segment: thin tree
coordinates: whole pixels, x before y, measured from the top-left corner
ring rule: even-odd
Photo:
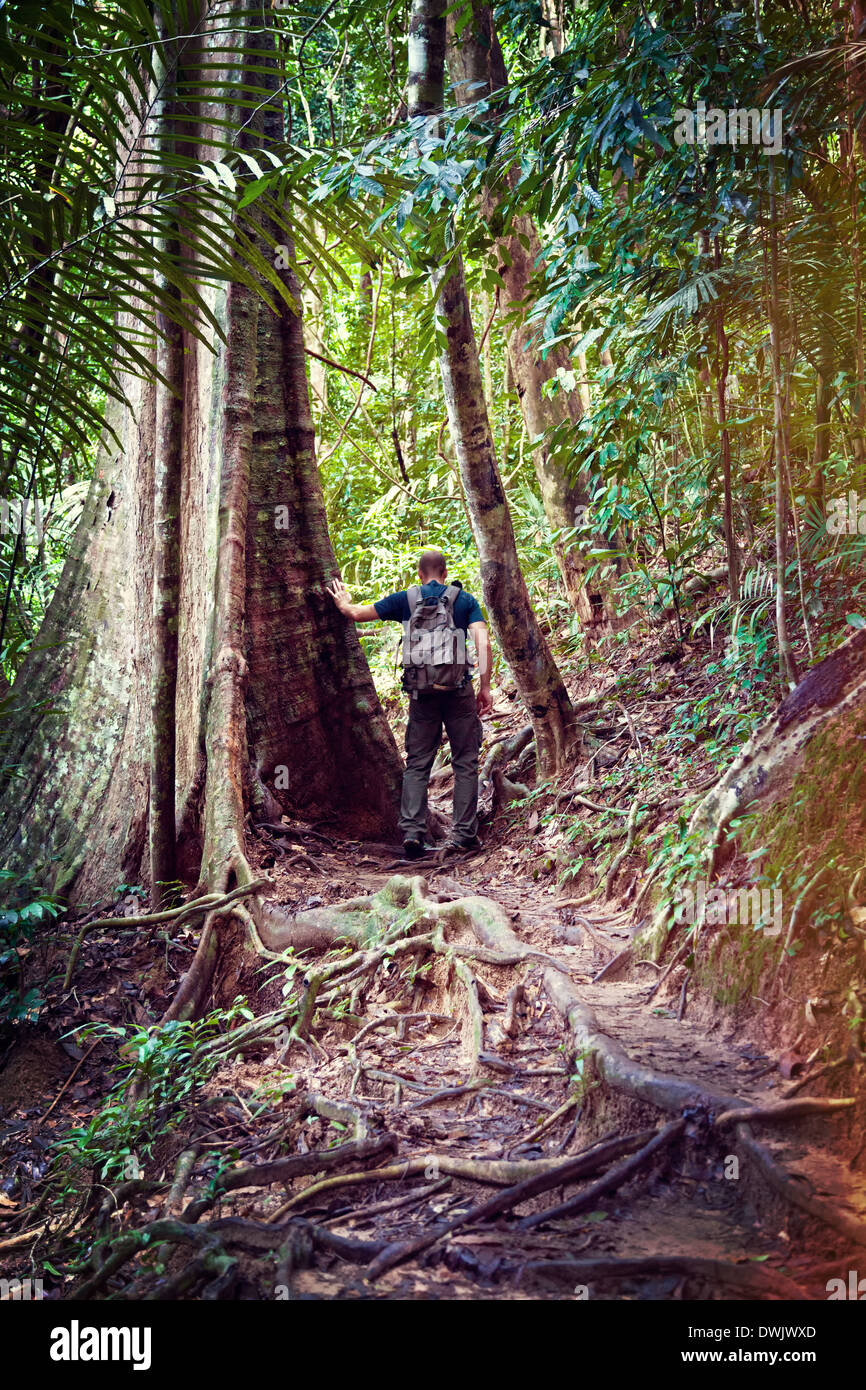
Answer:
[[[512,521],[499,472],[492,431],[485,402],[482,374],[460,252],[456,251],[431,274],[440,343],[439,362],[449,422],[480,561],[483,595],[495,632],[535,730],[539,769],[547,776],[566,764],[579,737],[569,697],[533,610],[518,559]],[[447,0],[414,0],[410,24],[408,105],[410,118],[435,118],[443,112]]]

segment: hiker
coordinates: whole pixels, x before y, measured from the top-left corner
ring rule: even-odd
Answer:
[[[447,583],[447,564],[442,552],[430,549],[421,554],[418,564],[419,584],[366,605],[353,603],[344,584],[337,578],[328,590],[341,612],[356,622],[395,621],[403,623],[403,689],[410,693],[409,715],[405,738],[406,759],[399,821],[406,859],[418,859],[425,851],[428,782],[444,726],[450,743],[454,776],[453,821],[449,845],[464,850],[477,846],[478,761],[481,736],[480,717],[492,712],[490,644],[484,617],[478,601],[457,582]],[[472,635],[480,679],[477,701],[466,646],[467,631]]]

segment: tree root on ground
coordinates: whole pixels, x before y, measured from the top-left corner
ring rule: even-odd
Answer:
[[[343,1046],[349,1099],[308,1091],[294,1097],[292,1113],[266,1138],[269,1144],[307,1113],[350,1128],[353,1138],[336,1146],[230,1167],[196,1188],[184,1207],[184,1193],[196,1181],[197,1154],[209,1148],[203,1136],[190,1136],[157,1220],[99,1245],[98,1265],[72,1297],[93,1297],[111,1282],[113,1298],[145,1288],[144,1297],[225,1297],[239,1276],[238,1262],[226,1249],[236,1244],[275,1255],[280,1283],[287,1284],[319,1249],[366,1266],[370,1281],[439,1244],[464,1227],[488,1221],[552,1190],[602,1175],[558,1205],[526,1215],[511,1228],[524,1231],[581,1212],[648,1169],[656,1156],[690,1132],[693,1118],[718,1132],[735,1123],[737,1137],[776,1192],[862,1245],[866,1239],[859,1223],[809,1197],[754,1139],[747,1124],[846,1110],[854,1101],[799,1099],[761,1108],[695,1081],[661,1073],[632,1059],[619,1043],[602,1032],[591,1010],[583,1003],[564,963],[520,941],[503,906],[475,894],[441,902],[421,877],[394,876],[376,893],[304,914],[261,938],[261,919],[235,900],[212,905],[207,927],[214,933],[217,913],[245,914],[250,935],[270,960],[295,960],[300,940],[338,954],[319,959],[296,977],[299,989],[281,1008],[205,1043],[202,1051],[221,1060],[281,1037],[312,1042],[323,1011],[356,1020],[356,1033]],[[528,1142],[536,1141],[581,1102],[574,1093],[559,1105],[504,1087],[501,1079],[482,1074],[485,1069],[518,1077],[522,1069],[485,1050],[485,1010],[489,1000],[505,1011],[507,1038],[520,1030],[516,1012],[526,992],[523,977],[505,994],[499,979],[491,986],[474,967],[523,968],[540,961],[546,994],[566,1025],[570,1052],[592,1063],[601,1082],[675,1118],[637,1134],[608,1136],[589,1149],[569,1157],[479,1159],[429,1151],[398,1159],[398,1139],[385,1129],[382,1097],[354,1094],[363,1078],[420,1095],[400,1113],[456,1096],[490,1095],[544,1111]],[[451,1180],[476,1182],[500,1189],[487,1199],[410,1239],[386,1243],[340,1236],[295,1215],[296,1209],[332,1192],[423,1177],[424,1189],[367,1207],[368,1213],[413,1204]],[[437,1086],[365,1060],[361,1045],[377,1031],[396,1027],[400,1039],[421,1022],[456,1023],[461,1027],[464,1082]],[[435,988],[446,992],[452,1012],[400,1007],[360,1025],[363,994],[393,961],[414,982],[418,957],[440,962]],[[775,1298],[785,1283],[716,1269],[718,1262],[659,1256],[647,1261],[583,1261],[602,1278],[669,1271],[700,1277],[705,1269],[730,1286]],[[230,1217],[199,1222],[214,1205],[240,1189],[285,1187],[303,1176],[312,1180],[259,1222]],[[154,1283],[152,1271],[136,1262],[135,1282],[117,1289],[118,1272],[148,1247],[160,1243],[192,1247],[182,1270]],[[123,1185],[102,1202],[106,1217],[118,1212]],[[141,1184],[123,1200],[133,1201],[166,1184]]]
[[[790,1203],[860,1246],[866,1246],[866,1224],[849,1216],[844,1212],[813,1196],[783,1168],[773,1158],[767,1149],[754,1138],[748,1125],[738,1124],[735,1132],[739,1142],[754,1162],[769,1186]]]
[[[856,1098],[821,1098],[806,1097],[799,1099],[784,1100],[762,1106],[756,1106],[725,1112],[715,1119],[715,1126],[719,1128],[732,1123],[753,1123],[759,1121],[787,1120],[807,1115],[824,1114],[835,1114],[856,1104]]]
[[[662,1073],[633,1060],[619,1043],[602,1032],[593,1013],[582,1001],[574,985],[560,974],[549,970],[544,975],[545,989],[554,1006],[567,1023],[576,1055],[582,1057],[592,1056],[601,1079],[616,1090],[623,1091],[664,1111],[678,1114],[685,1110],[698,1110],[714,1112],[746,1107],[747,1103],[739,1098],[714,1091],[699,1084]]]
[[[494,769],[507,764],[517,758],[533,740],[533,730],[531,725],[527,725],[515,733],[499,741],[491,746],[480,772],[480,781],[483,786],[491,780]]]
[[[432,1152],[405,1159],[398,1163],[368,1171],[337,1175],[312,1184],[286,1201],[270,1219],[274,1220],[324,1192],[376,1181],[399,1181],[420,1175],[435,1180],[440,1175],[497,1187],[510,1187],[536,1177],[540,1173],[560,1175],[569,1162],[558,1158],[515,1160],[489,1160],[462,1158],[457,1156]],[[610,1144],[619,1145],[632,1141],[617,1139]],[[620,1148],[616,1152],[628,1151]]]
[[[201,915],[207,915],[258,891],[269,884],[269,879],[259,878],[226,894],[212,893],[196,898],[176,908],[137,916],[95,919],[83,925],[76,936],[70,955],[63,984],[64,993],[70,988],[76,964],[84,941],[88,935],[99,930],[138,929],[142,927],[168,923],[174,928]]]
[[[553,1188],[584,1177],[631,1148],[640,1147],[650,1136],[645,1132],[610,1141],[539,1172],[535,1171],[535,1162],[531,1164],[533,1171],[529,1177],[462,1213],[438,1229],[410,1240],[389,1244],[373,1261],[367,1271],[368,1280],[373,1281],[389,1270],[427,1249],[463,1226],[480,1222],[502,1213]]]
[[[579,1194],[555,1207],[534,1214],[524,1219],[520,1224],[522,1230],[527,1230],[551,1220],[574,1214],[594,1206],[598,1199],[614,1191],[632,1178],[655,1153],[670,1144],[681,1136],[686,1126],[685,1120],[681,1119],[670,1122],[655,1133],[640,1150],[615,1167]]]
[[[794,1281],[765,1267],[691,1256],[673,1255],[656,1255],[644,1257],[607,1257],[523,1262],[516,1270],[518,1284],[526,1274],[560,1283],[588,1285],[595,1281],[621,1280],[669,1275],[699,1279],[713,1286],[728,1286],[746,1296],[763,1299],[806,1300],[807,1296]]]
[[[394,1135],[385,1133],[372,1139],[348,1141],[334,1149],[292,1155],[261,1164],[246,1165],[228,1170],[212,1181],[208,1193],[193,1200],[184,1210],[181,1219],[186,1222],[194,1222],[222,1196],[235,1189],[250,1187],[267,1187],[277,1183],[286,1183],[302,1176],[339,1166],[346,1162],[359,1159],[377,1160],[396,1151],[397,1141]]]
[[[569,1025],[575,1054],[585,1058],[591,1054],[601,1078],[614,1089],[670,1112],[703,1111],[713,1123],[746,1114],[754,1122],[763,1119],[794,1118],[794,1113],[784,1102],[772,1107],[756,1107],[701,1086],[657,1071],[633,1060],[619,1043],[602,1033],[592,1011],[582,1003],[573,985],[557,973],[546,971],[545,988],[554,1005]],[[735,1131],[737,1138],[769,1185],[790,1202],[821,1222],[860,1245],[866,1245],[866,1225],[803,1191],[802,1186],[775,1161],[766,1149],[755,1140],[748,1125],[740,1120]],[[831,1103],[816,1106],[818,1112],[839,1111],[840,1105]],[[846,1108],[854,1102],[845,1098],[841,1108]]]

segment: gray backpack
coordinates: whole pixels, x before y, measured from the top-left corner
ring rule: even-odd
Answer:
[[[434,690],[448,691],[457,689],[464,683],[469,671],[465,632],[454,625],[453,607],[461,588],[458,584],[450,584],[439,597],[423,597],[420,586],[414,585],[406,591],[411,618],[403,624],[403,687],[414,694]]]

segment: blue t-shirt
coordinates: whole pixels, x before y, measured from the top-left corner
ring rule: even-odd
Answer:
[[[454,626],[466,632],[471,625],[477,622],[485,622],[484,614],[476,598],[461,588],[454,602],[453,614]],[[409,622],[411,615],[406,590],[393,593],[377,601],[373,605],[379,618],[388,621]],[[433,579],[421,586],[422,598],[438,598],[449,586]]]

